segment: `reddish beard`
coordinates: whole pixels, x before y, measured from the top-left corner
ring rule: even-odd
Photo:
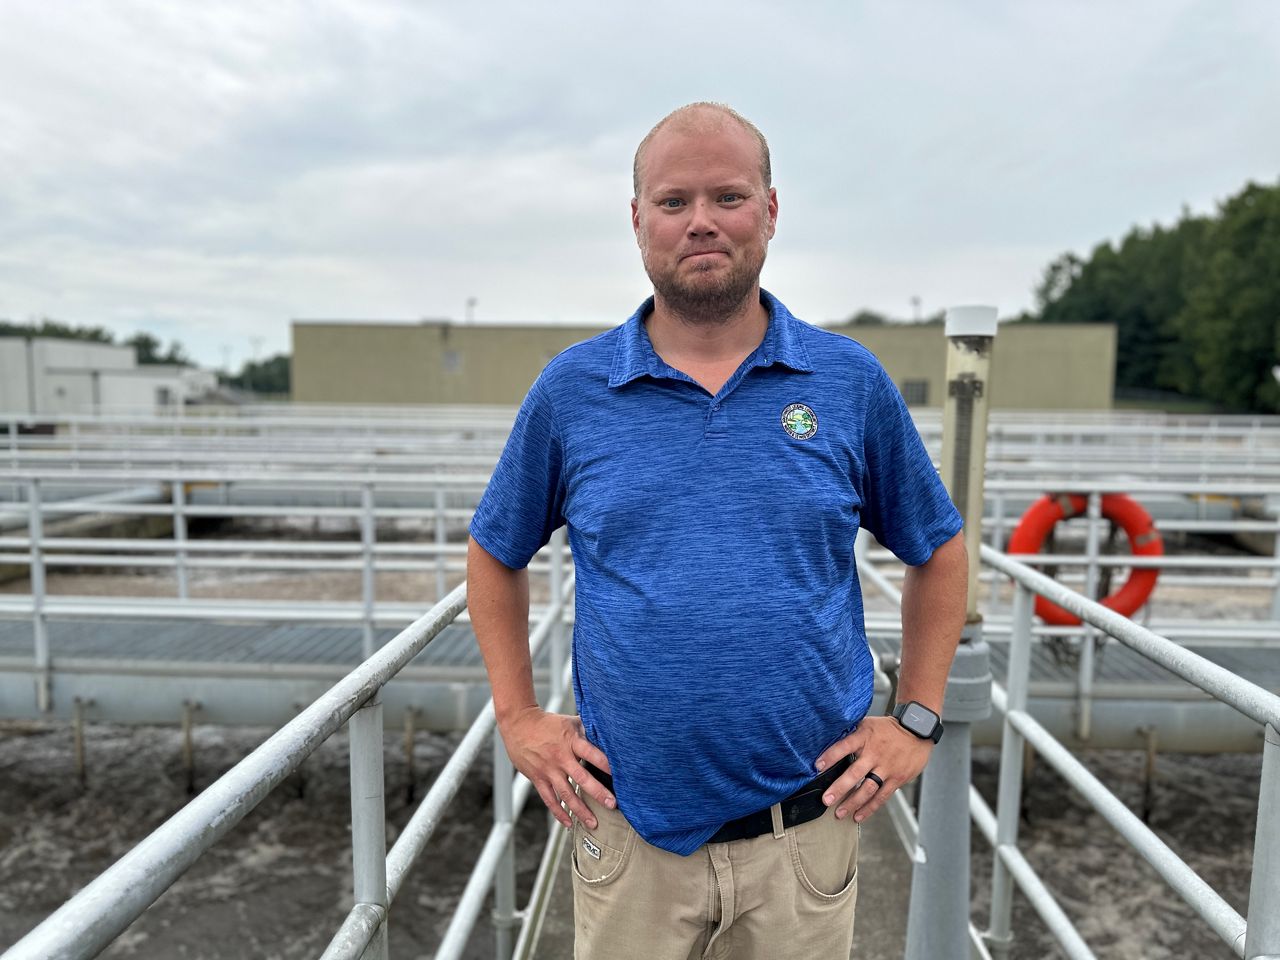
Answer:
[[[688,321],[708,323],[722,322],[737,311],[755,292],[765,259],[765,250],[762,246],[758,258],[749,254],[741,259],[732,262],[728,270],[719,269],[717,263],[682,270],[680,260],[671,269],[662,269],[642,253],[644,266],[657,294],[668,308]]]

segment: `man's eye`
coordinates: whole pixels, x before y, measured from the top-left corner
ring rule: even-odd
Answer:
[[[678,198],[669,198],[662,201],[661,205],[667,208],[674,209],[684,204],[682,200]]]
[[[721,196],[721,202],[732,203],[742,199],[741,195],[734,193],[728,193]]]

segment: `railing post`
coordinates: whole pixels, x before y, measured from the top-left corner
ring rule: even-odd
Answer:
[[[374,617],[375,595],[374,558],[375,524],[373,483],[364,483],[361,488],[362,597],[363,611],[363,639],[362,643],[363,657],[366,659],[374,654]]]
[[[1271,611],[1271,617],[1273,621],[1280,620],[1280,526],[1274,533],[1273,552],[1273,563],[1270,571],[1273,581]],[[1275,511],[1269,511],[1273,520],[1280,519]]]
[[[10,457],[12,468],[16,472],[19,468],[18,425],[16,416],[10,416],[7,421]],[[19,502],[21,494],[21,485],[15,480],[12,489],[12,495],[15,503]]]
[[[179,599],[184,601],[189,598],[188,570],[186,564],[187,552],[184,546],[188,539],[185,491],[184,485],[180,477],[175,477],[172,482],[173,528],[173,535],[177,548],[175,552],[175,569]]]
[[[1244,954],[1245,960],[1280,956],[1280,879],[1280,732],[1269,723],[1264,729],[1263,756]]]
[[[446,595],[445,547],[447,542],[445,519],[445,495],[442,487],[437,486],[434,493],[436,564],[436,596],[437,602]]]
[[[380,690],[349,720],[354,894],[355,902],[369,905],[377,909],[382,919],[379,930],[363,954],[363,960],[387,960],[387,913],[389,902],[386,875],[385,786],[383,763],[383,707]]]
[[[996,960],[1006,960],[1012,945],[1012,897],[1015,884],[1000,854],[1002,847],[1016,847],[1021,803],[1024,750],[1024,739],[1009,720],[1009,712],[1026,710],[1028,694],[1032,636],[1033,595],[1025,586],[1015,583],[1009,656],[1006,682],[1007,696],[1002,738],[997,805],[996,845],[993,850],[993,863],[990,923],[984,938]]]
[[[1092,696],[1095,666],[1094,668],[1097,630],[1086,622],[1084,626],[1078,663],[1077,737],[1085,742],[1091,737]],[[1100,549],[1101,493],[1095,490],[1089,493],[1086,514],[1087,518],[1086,549],[1087,563],[1084,595],[1093,601],[1097,599],[1099,572],[1098,562]]]
[[[43,528],[42,501],[39,478],[32,478],[27,485],[28,510],[29,566],[33,612],[33,633],[36,674],[36,705],[40,712],[52,711],[52,671],[51,652],[48,640],[46,615],[44,611],[46,596],[45,567],[43,553]]]
[[[991,679],[988,647],[984,641],[977,599],[984,502],[985,455],[991,350],[996,330],[996,310],[992,307],[963,307],[947,310],[947,398],[943,420],[942,477],[964,521],[964,533],[969,562],[965,625],[947,683],[942,715],[947,731],[935,748],[920,783],[919,846],[914,862],[904,957],[910,960],[969,960],[969,929],[970,828],[968,796],[971,777],[971,724],[988,716],[991,708]]]
[[[548,699],[554,698],[559,691],[559,686],[568,655],[566,620],[566,612],[562,595],[564,584],[564,555],[566,547],[566,530],[562,526],[554,532],[551,539],[550,570],[550,598],[552,604],[561,604],[561,608],[550,630],[549,645],[549,678]]]
[[[1276,523],[1275,540],[1271,548],[1271,620],[1280,620],[1280,495],[1273,494],[1266,498],[1262,513]]]
[[[494,908],[492,918],[495,930],[495,960],[511,960],[514,947],[515,929],[520,921],[516,910],[515,834],[511,829],[494,874]],[[514,782],[514,769],[506,751],[501,735],[495,731],[493,738],[493,814],[495,827],[505,824],[513,826],[514,814],[513,792]]]

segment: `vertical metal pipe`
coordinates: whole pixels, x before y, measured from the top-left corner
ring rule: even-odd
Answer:
[[[975,306],[948,309],[946,322],[947,348],[947,396],[943,413],[941,476],[964,520],[964,531],[969,563],[969,579],[966,611],[968,623],[978,621],[977,596],[984,500],[985,458],[989,400],[989,375],[992,349],[996,330],[996,311],[994,307]]]
[[[495,960],[511,960],[514,948],[515,930],[517,924],[515,879],[515,836],[511,830],[495,870],[493,923],[495,928]],[[501,736],[495,733],[493,739],[493,764],[494,774],[493,797],[493,813],[495,826],[514,822],[514,768],[508,756]]]
[[[367,483],[361,486],[362,595],[363,613],[363,639],[362,643],[363,655],[366,659],[374,654],[374,616],[375,594],[374,557],[375,525],[373,484]]]
[[[1031,656],[1033,596],[1027,588],[1019,584],[1015,588],[1007,678],[1007,700],[1002,739],[997,808],[996,846],[993,852],[993,865],[990,924],[984,937],[995,960],[1006,960],[1012,945],[1012,897],[1015,884],[1000,854],[1000,846],[1016,846],[1020,813],[1023,775],[1024,739],[1009,721],[1008,712],[1026,710]]]
[[[1085,623],[1081,644],[1078,667],[1077,735],[1081,741],[1086,741],[1091,737],[1092,695],[1095,667],[1096,629]],[[1088,495],[1087,508],[1086,554],[1088,562],[1086,569],[1085,597],[1096,599],[1099,575],[1098,559],[1100,549],[1101,493],[1094,491]]]
[[[27,483],[28,518],[30,582],[32,595],[34,651],[36,674],[36,695],[37,709],[43,713],[52,710],[52,662],[44,610],[46,595],[45,568],[43,554],[43,523],[40,479],[34,478]]]
[[[188,794],[192,795],[196,794],[196,784],[193,733],[195,711],[199,709],[199,704],[188,699],[183,701],[183,707],[181,724],[183,741],[182,746],[183,764],[186,775],[186,787]]]
[[[82,788],[87,785],[87,774],[85,758],[84,723],[84,714],[85,704],[82,698],[78,696],[73,699],[73,714],[72,718],[73,736],[73,750],[74,762],[77,778]]]
[[[994,494],[993,509],[993,526],[991,538],[991,546],[995,549],[1001,551],[1005,550],[1004,541],[1005,513],[1005,497],[1003,491],[998,491]],[[1000,609],[1002,598],[1000,585],[1001,579],[992,580],[992,586],[989,592],[988,601],[988,610],[993,613]],[[1000,479],[1000,473],[996,472],[995,479]]]
[[[354,894],[355,902],[377,907],[384,918],[379,930],[364,954],[365,960],[387,960],[387,923],[385,918],[389,903],[386,879],[386,845],[383,754],[383,707],[380,690],[349,720]]]
[[[442,487],[437,487],[435,491],[435,516],[436,576],[436,601],[443,599],[447,592],[445,561],[445,547],[447,543],[447,534],[445,520],[445,493]]]
[[[185,487],[180,477],[176,477],[172,482],[173,534],[175,542],[178,546],[175,552],[175,570],[177,583],[178,599],[186,601],[189,597],[188,572],[186,562],[188,554],[183,546],[188,540]]]
[[[568,655],[567,647],[566,612],[562,595],[564,587],[564,554],[566,547],[566,529],[562,527],[554,532],[551,539],[550,572],[550,603],[562,605],[551,628],[549,640],[549,681],[548,698],[554,697],[559,689]]]
[[[407,773],[406,804],[412,804],[415,798],[416,791],[415,750],[415,725],[417,709],[410,705],[405,708],[404,721],[404,749]]]
[[[966,796],[971,777],[971,724],[948,720],[944,738],[934,747],[919,788],[919,853],[914,863],[904,957],[908,960],[970,960],[968,936],[970,879],[969,847],[970,825]]]
[[[1156,767],[1158,748],[1158,728],[1153,725],[1148,725],[1140,728],[1139,732],[1143,735],[1145,742],[1144,794],[1142,819],[1144,823],[1149,823],[1154,807]]]
[[[969,562],[965,628],[948,679],[942,714],[947,733],[933,751],[919,789],[919,855],[914,859],[905,951],[907,960],[969,960],[969,809],[971,723],[989,716],[991,679],[988,648],[982,637],[982,619],[977,608],[982,523],[991,348],[996,331],[996,310],[992,307],[960,307],[947,310],[947,395],[943,418],[942,477],[962,518]]]
[[[1275,532],[1273,547],[1273,565],[1271,569],[1271,574],[1274,580],[1271,609],[1271,617],[1273,621],[1280,620],[1280,527]]]
[[[19,468],[18,427],[16,416],[11,416],[7,422],[9,441],[11,466],[15,473]],[[22,494],[22,488],[15,479],[12,489],[12,496],[15,503],[20,502]]]
[[[1269,723],[1264,730],[1263,758],[1251,879],[1244,956],[1248,960],[1280,955],[1280,878],[1280,732]]]

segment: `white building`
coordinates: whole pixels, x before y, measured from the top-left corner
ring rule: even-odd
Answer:
[[[117,412],[159,412],[205,395],[217,387],[217,376],[211,371],[166,364],[138,364],[134,348],[63,338],[37,337],[0,337],[0,412],[35,414],[87,414]]]

